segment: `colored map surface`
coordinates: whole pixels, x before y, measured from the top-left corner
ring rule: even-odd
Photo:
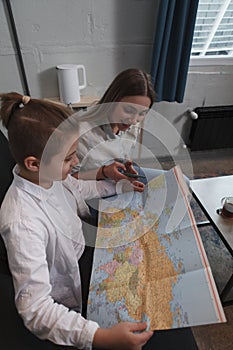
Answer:
[[[146,192],[122,194],[107,200],[101,200],[100,207],[99,223],[88,302],[88,318],[99,323],[101,327],[109,327],[121,321],[147,321],[150,329],[167,329],[191,326],[209,323],[225,322],[225,318],[205,252],[189,204],[189,194],[181,172],[177,166],[170,171],[150,181]]]

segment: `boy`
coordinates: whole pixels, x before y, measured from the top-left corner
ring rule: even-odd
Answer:
[[[70,115],[70,110],[51,103],[14,93],[0,95],[2,101],[1,112],[1,117],[3,124],[8,130],[9,145],[13,156],[17,164],[14,170],[14,180],[6,195],[1,208],[0,217],[0,229],[7,251],[9,264],[14,283],[16,307],[26,327],[40,339],[47,339],[57,344],[73,346],[82,349],[89,349],[93,347],[109,349],[126,349],[139,350],[149,339],[153,333],[145,331],[146,323],[122,323],[108,329],[100,329],[97,323],[84,319],[81,314],[81,286],[78,262],[84,250],[84,241],[81,221],[77,213],[85,215],[88,210],[85,200],[93,197],[110,195],[115,193],[115,186],[112,182],[102,181],[79,181],[69,175],[72,168],[79,162],[76,156],[77,142],[77,130]],[[141,184],[135,181],[131,184],[134,190],[143,191]]]

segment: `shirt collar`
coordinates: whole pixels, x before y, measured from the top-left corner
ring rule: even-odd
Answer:
[[[57,181],[52,183],[54,184],[48,189],[46,189],[38,185],[33,183],[26,179],[19,176],[19,168],[17,164],[13,169],[14,181],[17,187],[28,193],[34,197],[41,201],[46,201],[49,197],[54,191],[55,187],[57,187],[58,183]]]

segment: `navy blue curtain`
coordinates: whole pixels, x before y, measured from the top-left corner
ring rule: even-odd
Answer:
[[[198,5],[198,0],[160,0],[154,43],[151,74],[157,96],[157,101],[164,101],[174,102],[172,101],[182,102],[184,95],[186,83],[192,43],[194,29]]]

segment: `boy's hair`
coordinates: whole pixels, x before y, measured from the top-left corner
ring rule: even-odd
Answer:
[[[40,99],[33,99],[28,96],[24,96],[15,92],[0,94],[1,102],[0,116],[3,124],[8,130],[9,147],[15,160],[20,166],[24,167],[24,159],[30,156],[35,156],[36,158],[41,159],[44,149],[48,140],[52,134],[59,126],[66,119],[73,114],[72,110],[69,108],[55,103]]]

